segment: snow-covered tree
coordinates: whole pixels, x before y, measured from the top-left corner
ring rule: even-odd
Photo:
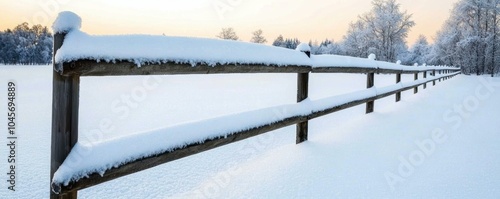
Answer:
[[[379,60],[395,62],[401,49],[405,49],[406,43],[406,39],[410,30],[415,24],[411,19],[411,15],[400,10],[400,5],[394,0],[372,0],[372,11],[360,16],[358,20],[350,25],[347,35],[344,38],[344,46],[349,55],[363,57],[365,57],[369,54],[373,53],[377,55]]]
[[[232,27],[227,27],[229,28],[222,28],[221,32],[216,36],[218,38],[228,40],[238,40],[239,38],[236,33]]]
[[[22,23],[14,28],[13,30],[8,29],[4,32],[0,32],[0,63],[7,64],[47,64],[51,62],[52,52],[52,36],[46,27],[42,27],[41,25],[35,25],[30,28],[28,23]]]
[[[312,54],[329,54],[344,55],[345,53],[343,47],[340,43],[338,43],[333,40],[325,39],[324,41],[319,44],[317,42],[313,44],[311,41],[309,44],[311,46]]]
[[[267,41],[263,35],[263,31],[260,29],[258,30],[257,30],[253,32],[252,33],[253,37],[251,38],[250,42],[254,43],[258,43],[263,44],[267,42]]]
[[[415,43],[412,47],[411,47],[409,51],[403,59],[401,59],[403,64],[408,65],[410,65],[416,63],[421,64],[428,63],[431,50],[431,49],[426,37],[422,35],[421,34]]]
[[[498,72],[500,56],[500,37],[499,33],[500,25],[500,19],[498,15],[500,12],[500,0],[460,0],[455,5],[448,20],[443,27],[436,39],[436,43],[432,50],[433,62],[444,62],[448,64],[462,67],[464,73],[468,73],[483,74],[488,73],[493,74]]]
[[[376,41],[372,39],[371,35],[371,31],[370,31],[365,23],[359,20],[354,22],[349,25],[348,33],[344,36],[344,40],[342,45],[347,55],[357,57],[366,57],[372,53],[376,53]]]

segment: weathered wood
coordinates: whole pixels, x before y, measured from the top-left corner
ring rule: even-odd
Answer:
[[[418,73],[415,73],[414,76],[414,80],[418,80]],[[418,87],[415,87],[414,90],[414,94],[417,94],[418,92]]]
[[[433,70],[432,72],[432,76],[435,77],[436,75],[436,70]],[[433,80],[433,86],[437,85],[436,84],[436,80]]]
[[[297,101],[298,103],[308,98],[308,88],[309,76],[309,72],[307,73],[298,73],[297,78]],[[303,142],[308,140],[308,121],[303,121],[305,122],[298,123],[296,126],[296,144],[299,144]],[[311,52],[309,51],[301,51],[304,53],[310,58],[311,56]]]
[[[308,91],[309,73],[300,73],[298,74],[297,83],[297,102],[301,102],[304,100],[308,98]],[[309,122],[305,121],[298,124],[297,123],[296,130],[296,144],[303,143],[301,142],[307,141],[308,137],[308,123]]]
[[[308,98],[309,73],[298,73],[297,78],[297,101],[298,103]],[[296,126],[296,144],[299,144],[303,142],[308,140],[308,121],[303,121],[305,122],[298,123]],[[301,51],[304,53],[310,58],[311,56],[311,52],[309,51]]]
[[[369,67],[337,67],[331,66],[333,67],[313,67],[311,72],[316,73],[345,73],[364,74],[368,73],[387,74],[395,74],[399,73],[404,74],[413,74],[419,72],[428,71],[432,71],[435,69],[421,70],[416,70],[406,69],[404,70],[390,69],[373,68]]]
[[[362,74],[366,73],[389,74],[394,74],[398,73],[407,74],[411,74],[422,71],[418,70],[405,70],[385,69],[366,67],[324,67],[298,66],[285,66],[254,64],[231,64],[210,66],[202,63],[199,63],[194,66],[189,63],[178,63],[172,62],[143,64],[139,68],[136,63],[125,61],[108,62],[92,60],[80,60],[72,62],[61,63],[62,67],[61,75],[66,76],[78,75],[81,76],[114,76],[137,75],[164,75],[187,74],[213,74],[236,73],[305,73],[309,72],[320,73],[355,73]],[[427,70],[431,71],[432,69]]]
[[[70,152],[73,147],[77,142],[78,138],[78,122],[79,100],[79,90],[80,76],[62,76],[54,70],[58,67],[54,63],[53,82],[52,115],[51,149],[51,159],[50,180],[52,181],[54,174]],[[66,192],[65,194],[57,195],[50,189],[50,199],[72,199],[77,198],[77,191]],[[60,34],[58,33],[54,35],[54,55],[62,45],[65,34]]]
[[[427,71],[423,72],[423,77],[424,79],[427,78]],[[427,88],[427,84],[425,82],[423,85],[423,89],[426,89]]]
[[[103,177],[96,173],[89,175],[89,178],[85,178],[81,179],[77,182],[71,182],[67,187],[59,184],[52,184],[53,188],[65,193],[72,192],[100,184],[124,176],[134,173],[160,165],[164,163],[172,161],[196,154],[225,145],[281,128],[313,119],[323,116],[368,102],[390,96],[396,93],[412,89],[423,84],[413,86],[407,86],[397,90],[377,95],[369,98],[356,100],[315,112],[305,116],[293,116],[274,123],[267,124],[262,126],[247,130],[233,133],[225,137],[221,137],[207,140],[202,143],[191,144],[183,148],[176,149],[171,151],[131,162],[117,168],[113,168],[105,172]],[[431,79],[425,83],[432,81]]]
[[[101,62],[97,62],[93,60],[80,60],[78,61],[63,64],[63,69],[61,73],[64,76],[78,75],[83,76],[114,76],[137,75],[164,75],[187,74],[210,74],[233,73],[306,73],[311,71],[311,66],[279,66],[275,65],[243,64],[231,64],[210,66],[205,64],[198,64],[194,66],[188,63],[183,64],[181,63],[168,62],[159,64],[155,63],[141,65],[139,68],[135,63],[124,61],[118,61],[114,63]]]
[[[373,87],[374,85],[374,73],[368,73],[367,76],[367,87],[368,89]],[[368,114],[374,112],[374,101],[368,101],[366,104],[366,114]]]
[[[401,92],[397,92],[395,96],[396,100],[395,98],[396,102],[402,101],[401,100]],[[396,76],[396,84],[400,83],[401,81],[401,73],[397,73]]]
[[[378,69],[374,68],[370,68],[356,67],[314,67],[311,72],[316,73],[352,73],[357,74],[372,73],[376,73]]]

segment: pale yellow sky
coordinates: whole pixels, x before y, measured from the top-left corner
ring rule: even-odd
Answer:
[[[25,21],[34,24],[40,24],[50,26],[59,12],[67,10],[72,11],[80,15],[83,21],[82,30],[90,34],[163,34],[175,36],[186,36],[214,38],[223,27],[233,27],[241,40],[248,41],[251,37],[251,32],[261,28],[264,34],[270,44],[280,33],[285,37],[297,37],[302,41],[332,39],[339,41],[346,32],[349,23],[356,20],[358,15],[368,12],[371,7],[371,0],[226,0],[147,0],[137,1],[115,0],[85,0],[81,1],[63,0],[0,0],[0,30],[11,28]],[[411,44],[421,33],[431,40],[449,15],[449,11],[457,0],[398,0],[403,10],[413,13],[413,19],[417,24],[410,34],[408,40]]]

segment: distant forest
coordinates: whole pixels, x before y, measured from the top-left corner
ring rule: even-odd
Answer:
[[[53,37],[48,28],[40,25],[34,25],[29,27],[28,23],[23,23],[12,29],[8,29],[4,31],[0,31],[0,64],[22,64],[26,65],[45,64],[50,64],[52,61],[52,53]]]

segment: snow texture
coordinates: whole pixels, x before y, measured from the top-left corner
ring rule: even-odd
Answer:
[[[499,119],[500,79],[496,78],[460,75],[448,81],[439,82],[435,87],[431,86],[415,95],[410,91],[402,92],[402,102],[394,103],[393,97],[377,100],[374,114],[364,115],[365,106],[361,105],[310,121],[309,141],[299,145],[295,144],[295,125],[179,160],[79,191],[79,198],[240,198],[245,195],[260,198],[479,198],[499,198],[500,171]],[[293,103],[296,95],[295,74],[233,74],[228,75],[178,76],[158,76],[163,81],[130,116],[121,121],[110,109],[112,102],[144,81],[152,82],[144,76],[109,78],[88,77],[82,78],[80,107],[81,115],[79,142],[84,141],[87,135],[96,135],[90,130],[98,128],[103,119],[112,119],[114,131],[104,130],[104,136],[108,139],[156,128],[164,127],[165,123],[175,124],[194,119],[199,120],[221,113],[228,115],[237,112],[282,104]],[[51,110],[52,66],[2,66],[0,68],[0,81],[6,82],[14,77],[20,87],[20,94],[17,98],[19,106],[19,131],[24,135],[18,152],[24,157],[15,165],[22,175],[16,176],[16,192],[0,189],[0,198],[49,198],[50,143],[51,117],[43,117]],[[312,101],[334,95],[353,92],[366,86],[366,76],[354,74],[327,74],[311,73],[310,97]],[[398,166],[412,158],[420,164],[405,171],[404,182],[398,182],[392,191],[384,176],[387,171],[399,176]],[[417,143],[426,143],[433,138],[436,129],[441,129],[447,139],[444,143],[437,143],[429,155]],[[383,87],[394,84],[394,75],[377,75],[375,84],[379,93]],[[467,118],[455,110],[455,105],[465,105]],[[402,74],[403,83],[413,81],[413,74]],[[0,154],[8,154],[8,147],[0,147]],[[7,115],[0,113],[0,120],[7,121]],[[424,159],[419,162],[417,154],[424,153]],[[0,93],[6,93],[6,87],[0,87]],[[213,91],[214,86],[224,93]],[[443,114],[447,114],[449,120],[443,119]],[[478,98],[479,104],[470,101]],[[201,100],[204,107],[198,107]],[[478,88],[481,95],[476,95]]]
[[[311,47],[306,43],[301,43],[297,46],[296,50],[303,52],[311,52]]]
[[[72,12],[68,11],[63,11],[65,12],[60,12],[58,16],[54,22],[52,26],[52,29],[54,33],[65,33],[69,32],[73,30],[79,30],[81,27],[82,20],[81,19],[78,15]]]
[[[458,70],[454,67],[432,66],[420,67],[414,66],[410,66],[398,65],[397,63],[393,63],[373,60],[355,57],[335,55],[315,55],[311,57],[313,65],[313,67],[348,67],[371,68],[389,69],[400,70],[404,70],[421,71],[430,70],[437,69],[435,70],[441,69]]]
[[[144,35],[97,36],[92,36],[80,31],[73,31],[67,34],[63,45],[56,55],[55,59],[57,63],[66,62],[82,59],[87,59],[100,60],[108,62],[120,60],[127,60],[135,63],[139,66],[148,63],[162,63],[166,62],[187,63],[192,65],[203,64],[214,66],[218,64],[253,64],[276,65],[282,66],[291,65],[309,65],[311,60],[303,53],[288,49],[237,41],[197,38]]]

